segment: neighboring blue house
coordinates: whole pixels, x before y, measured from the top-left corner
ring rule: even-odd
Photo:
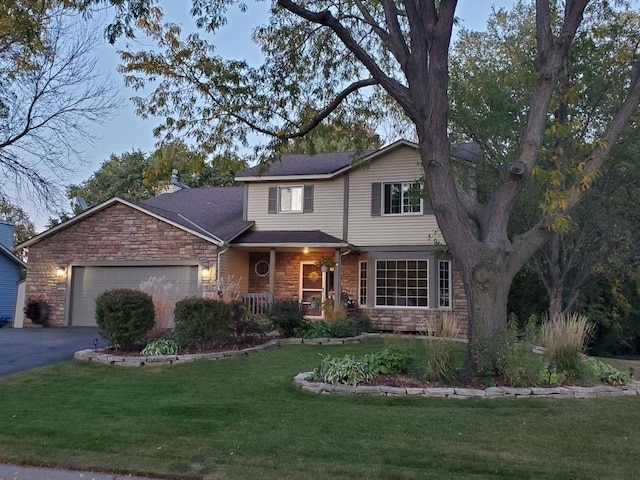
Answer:
[[[20,279],[20,271],[26,269],[26,265],[17,257],[11,252],[14,244],[14,225],[0,220],[0,324],[13,320],[17,290],[17,285]]]

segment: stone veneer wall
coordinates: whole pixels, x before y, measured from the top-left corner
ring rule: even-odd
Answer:
[[[298,298],[300,287],[300,261],[314,261],[323,256],[334,257],[334,250],[304,254],[302,251],[294,252],[276,252],[276,263],[274,295],[275,299]],[[341,285],[342,291],[347,291],[355,300],[357,295],[357,282],[358,268],[357,255],[342,256],[342,281]],[[249,271],[249,292],[269,292],[269,276],[259,277],[255,272],[255,264],[262,260],[269,262],[269,252],[254,252],[250,254]]]
[[[69,283],[67,279],[56,279],[56,267],[61,265],[67,267],[67,276],[70,272],[68,266],[73,263],[80,265],[89,262],[118,262],[191,261],[212,267],[216,267],[217,257],[217,246],[211,243],[125,205],[116,203],[40,241],[29,248],[29,256],[26,286],[26,297],[44,295],[51,306],[51,324],[59,326],[65,325],[65,300]],[[202,282],[203,294],[213,294],[217,289],[214,279]],[[25,318],[25,327],[32,324]]]
[[[417,332],[417,322],[424,320],[436,320],[442,316],[445,312],[452,312],[457,318],[461,327],[460,338],[467,338],[468,334],[468,308],[463,283],[458,271],[454,267],[452,273],[452,309],[428,309],[406,308],[367,308],[363,310],[371,320],[372,326],[383,331],[406,332]]]

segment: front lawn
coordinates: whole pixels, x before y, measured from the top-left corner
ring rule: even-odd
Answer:
[[[288,346],[247,357],[160,368],[117,368],[86,362],[69,362],[0,380],[0,461],[131,473],[170,478],[217,479],[356,478],[379,479],[480,479],[484,478],[553,479],[636,478],[639,467],[640,423],[640,398],[619,397],[588,400],[445,400],[439,399],[313,395],[294,388],[291,380],[296,373],[313,369],[323,355],[361,354],[382,349],[383,340],[373,340],[360,344],[324,347],[305,345]]]

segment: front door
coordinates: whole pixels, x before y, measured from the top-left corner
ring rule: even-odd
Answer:
[[[313,262],[301,262],[300,269],[300,300],[304,307],[307,316],[314,317],[322,317],[322,303],[325,299],[325,284],[326,278],[320,267],[316,266]]]

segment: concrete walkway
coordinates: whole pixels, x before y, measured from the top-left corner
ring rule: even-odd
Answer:
[[[117,474],[98,473],[69,470],[30,467],[26,467],[14,465],[0,464],[0,480],[154,480],[149,478]]]

